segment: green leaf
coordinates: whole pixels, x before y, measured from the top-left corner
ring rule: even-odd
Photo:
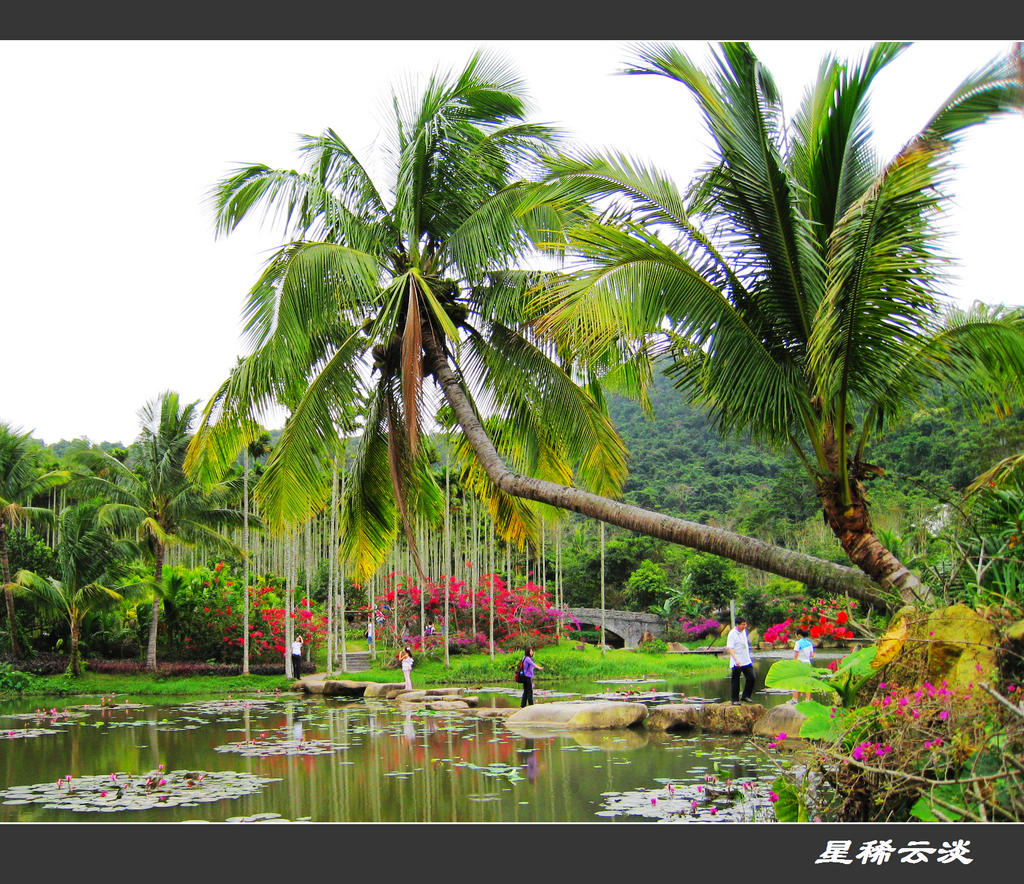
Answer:
[[[766,687],[785,689],[804,692],[837,694],[836,690],[826,680],[829,676],[828,671],[797,660],[781,660],[774,663],[767,674],[765,680]]]
[[[925,796],[921,796],[910,810],[910,816],[914,817],[925,822],[938,822],[939,820],[932,811],[930,800]]]
[[[795,786],[781,775],[773,783],[772,789],[778,794],[779,799],[775,804],[775,812],[777,820],[781,822],[809,822],[809,817],[806,805]]]
[[[800,727],[799,736],[805,738],[838,741],[843,737],[846,716],[839,707],[825,705],[812,700],[798,703],[795,708],[807,718]]]
[[[861,677],[871,675],[874,671],[870,664],[875,658],[878,649],[876,645],[872,645],[853,652],[842,659],[835,675],[849,671],[855,677]]]

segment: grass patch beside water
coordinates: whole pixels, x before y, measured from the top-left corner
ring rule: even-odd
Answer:
[[[66,675],[47,676],[25,675],[26,684],[19,693],[24,696],[118,695],[163,697],[284,691],[292,690],[293,681],[279,675],[167,677],[148,673],[108,674],[87,672],[77,679]],[[581,651],[576,643],[564,642],[535,651],[535,659],[543,668],[537,675],[537,684],[559,681],[640,678],[647,676],[683,676],[723,670],[723,660],[712,655],[686,654],[653,654],[630,650],[610,649],[603,654],[595,645],[585,645]],[[514,685],[514,671],[522,652],[497,653],[493,661],[487,653],[451,656],[451,669],[446,669],[441,658],[433,655],[417,657],[412,680],[416,687],[469,684]],[[380,682],[402,682],[400,668],[381,666],[391,656],[382,651],[375,667],[370,670],[350,673],[334,672],[333,678]],[[326,666],[321,660],[317,670],[323,672]],[[18,696],[10,691],[0,696]]]
[[[614,679],[619,678],[642,678],[646,676],[682,676],[723,670],[723,660],[713,655],[693,654],[651,654],[633,650],[611,649],[602,654],[598,647],[589,644],[579,651],[576,644],[567,642],[545,647],[535,652],[535,659],[543,668],[537,675],[537,681]],[[413,673],[413,683],[417,686],[449,684],[514,684],[514,671],[521,652],[496,653],[493,662],[487,654],[455,655],[450,658],[451,668],[445,669],[443,661],[432,656],[417,657]],[[382,658],[378,656],[377,667],[367,671],[339,674],[334,677],[377,682],[401,682],[401,669],[381,667]]]

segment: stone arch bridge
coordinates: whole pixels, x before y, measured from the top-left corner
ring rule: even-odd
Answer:
[[[664,636],[666,625],[663,618],[647,613],[605,609],[604,616],[605,630],[618,636],[623,640],[625,648],[636,648],[645,631],[660,639]],[[568,608],[568,612],[582,624],[589,624],[600,630],[602,612],[600,608]]]

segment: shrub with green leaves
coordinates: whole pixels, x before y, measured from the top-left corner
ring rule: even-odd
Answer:
[[[13,668],[7,663],[0,663],[0,692],[6,692],[19,693],[29,688],[32,683],[32,675]]]

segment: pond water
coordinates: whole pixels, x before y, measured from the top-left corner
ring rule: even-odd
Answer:
[[[41,708],[38,697],[0,703],[0,821],[294,821],[435,822],[764,820],[773,818],[768,790],[785,760],[763,753],[748,738],[698,733],[660,733],[637,729],[594,732],[520,731],[497,719],[423,710],[404,712],[391,702],[259,693],[183,699],[116,697],[102,705],[101,698],[71,697]],[[703,677],[681,681],[538,683],[537,700],[621,694],[652,704],[678,701],[681,694],[711,699],[728,697],[728,679]],[[470,689],[483,706],[519,705],[519,696],[513,686]],[[767,705],[785,701],[789,695],[759,691],[754,699]],[[760,663],[759,685],[770,660]]]

